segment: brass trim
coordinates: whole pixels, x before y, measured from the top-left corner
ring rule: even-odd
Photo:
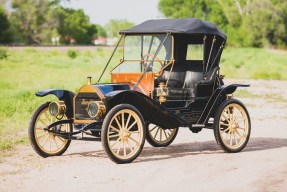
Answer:
[[[172,41],[172,58],[171,58],[174,62],[174,37],[171,33]]]
[[[88,104],[87,111],[90,116],[91,117],[95,118],[96,117],[101,117],[105,114],[106,110],[106,108],[103,102],[101,101],[92,101]],[[96,114],[94,115],[90,114],[89,110],[90,106],[93,102],[94,103],[96,104],[98,109]]]
[[[156,93],[159,98],[159,102],[161,103],[166,102],[166,98],[169,94],[168,92],[168,88],[166,88],[164,82],[162,82],[160,83],[158,88],[156,88]]]
[[[91,80],[92,82],[92,77],[90,76],[88,76],[87,79],[87,85],[92,85],[92,83]]]
[[[125,45],[125,41],[126,35],[123,35],[123,39],[122,50],[123,48],[122,52],[123,50],[122,57],[122,61],[124,61]]]
[[[168,76],[165,87],[167,88],[168,83],[172,72],[174,66],[174,62],[173,62]]]
[[[112,74],[112,71],[115,69],[125,61],[124,59],[121,59],[119,64],[118,64],[113,68],[110,70],[110,74]]]
[[[138,60],[123,60],[125,61],[136,62],[141,61],[139,62],[148,61],[153,61],[149,59],[147,60],[140,59]],[[172,59],[165,60],[159,59],[157,60],[160,61],[171,61]],[[151,55],[153,55],[152,53]],[[147,54],[146,53],[146,55],[147,55]]]
[[[94,122],[98,122],[95,120],[80,120],[74,119],[74,124],[89,124]]]
[[[147,57],[151,57],[154,58],[154,60],[153,58],[153,63],[154,65],[155,61],[159,63],[160,65],[161,66],[159,71],[157,72],[153,72],[156,77],[159,77],[163,75],[163,71],[162,68],[164,67],[162,61],[156,57],[155,58],[154,57],[154,55],[152,54],[146,54],[142,56],[144,57],[143,58]],[[149,61],[149,60],[144,60],[144,58],[141,62],[141,64],[144,68],[144,70],[145,70],[147,66],[145,65],[145,61]],[[150,62],[151,61],[152,61],[151,59]]]
[[[62,102],[61,100],[59,101],[54,101],[50,103],[48,108],[50,115],[57,117],[60,116],[58,115],[64,116],[64,115],[66,111],[66,106],[63,100]],[[50,108],[52,104],[56,104],[57,106],[57,114],[55,115],[51,114],[50,109]]]
[[[140,62],[138,61],[142,62],[146,60],[126,60],[124,59],[125,47],[125,38],[128,36],[140,36],[145,35],[145,36],[162,35],[166,34],[168,33],[161,33],[159,34],[155,33],[153,34],[137,34],[127,35],[123,35],[123,43],[122,47],[123,51],[123,55],[122,59],[119,64],[118,63],[115,67],[110,70],[110,74],[117,74],[112,72],[112,71],[124,62],[126,61],[135,62]],[[172,53],[171,58],[170,60],[161,60],[159,61],[166,62],[164,61],[168,61],[170,62],[166,64],[158,73],[159,73],[169,66],[169,65],[174,63],[175,62],[174,57],[174,36],[171,34],[169,34],[171,37],[171,49]],[[149,60],[147,61],[152,61],[150,60]]]
[[[161,60],[164,61],[169,61],[169,63],[168,63],[163,67],[161,69],[158,73],[162,71],[170,65],[174,63],[176,61],[173,59],[171,60]],[[128,60],[123,60],[111,70],[110,74],[119,74],[115,72],[112,72],[112,71],[124,62],[126,61],[130,61]],[[133,62],[144,61],[142,60],[137,60],[133,61],[130,62]],[[123,72],[126,73],[136,73],[134,72]],[[137,72],[140,73],[142,72]]]
[[[106,99],[104,95],[98,87],[91,85],[83,85],[78,91],[76,95],[74,96],[73,101],[73,119],[75,124],[86,124],[98,121],[96,120],[82,120],[76,119],[76,115],[75,100],[79,93],[96,93],[99,97],[101,101],[102,101],[105,106],[106,104]]]

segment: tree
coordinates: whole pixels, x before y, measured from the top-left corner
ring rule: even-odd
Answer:
[[[6,14],[3,8],[1,6],[0,8],[0,43],[6,43],[10,42],[11,38],[9,37],[11,37],[8,30],[10,25]]]
[[[251,46],[260,47],[266,46],[270,47],[274,45],[282,45],[284,40],[286,37],[286,27],[284,24],[284,18],[282,14],[282,10],[274,6],[271,1],[267,0],[255,0],[249,6],[250,10],[243,23],[243,27],[247,33],[246,33],[249,40]]]
[[[105,29],[101,26],[97,24],[96,23],[97,31],[97,37],[107,37],[107,33]]]
[[[56,37],[61,36],[62,42],[67,43],[90,44],[100,33],[102,37],[107,35],[104,30],[100,25],[91,24],[89,21],[89,17],[85,14],[83,10],[78,10],[63,8],[61,7],[60,2],[67,2],[71,0],[0,0],[3,5],[8,2],[12,2],[11,7],[7,9],[10,13],[8,17],[11,25],[9,32],[13,37],[13,41],[19,43],[30,44],[51,43],[52,37]],[[1,24],[6,26],[5,22],[1,20]],[[2,13],[0,9],[0,20]]]
[[[105,28],[107,32],[109,37],[118,37],[119,35],[119,31],[129,28],[134,26],[134,24],[126,20],[119,20],[113,19],[115,20],[109,20],[111,21],[107,24]]]
[[[59,33],[62,37],[63,42],[67,44],[73,39],[74,40],[79,44],[91,44],[93,39],[97,37],[98,33],[98,31],[104,34],[104,32],[100,26],[98,25],[92,24],[89,22],[89,18],[84,12],[82,9],[77,10],[65,8],[59,8],[57,12],[58,12],[58,16],[59,22],[58,31]]]
[[[170,18],[180,18],[191,17],[198,18],[211,21],[218,25],[219,27],[224,28],[228,22],[228,21],[223,10],[221,6],[217,1],[211,0],[160,0],[159,3],[159,10],[166,16]]]
[[[14,32],[15,40],[29,44],[38,44],[44,42],[50,41],[52,34],[57,26],[56,11],[56,6],[49,0],[12,0],[12,6],[13,10],[10,17],[11,26]]]
[[[286,34],[287,30],[287,0],[159,0],[159,9],[165,16],[173,18],[192,17],[208,20],[219,26],[223,31],[227,33],[228,39],[228,44],[234,46],[251,46],[260,47],[264,46],[271,47],[282,47],[287,45],[287,38]]]

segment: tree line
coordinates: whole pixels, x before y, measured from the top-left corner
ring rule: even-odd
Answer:
[[[61,6],[61,0],[7,0],[0,0],[0,44],[51,44],[54,40],[62,44],[92,44],[94,39],[101,37],[105,37],[109,36],[112,37],[117,36],[116,30],[119,28],[125,28],[135,25],[125,20],[111,20],[105,28],[97,24],[91,23],[88,16],[84,12],[82,9],[75,9],[65,8]],[[105,30],[109,30],[109,33]],[[67,0],[62,0],[63,1],[69,1]]]
[[[287,0],[160,0],[158,6],[160,11],[168,18],[176,18],[193,17],[211,21],[220,27],[228,36],[228,45],[232,46],[241,47],[249,46],[256,47],[265,47],[286,48],[287,44]]]
[[[158,8],[167,18],[180,18],[191,17],[198,18],[210,21],[219,26],[228,35],[228,45],[238,47],[264,47],[287,48],[287,0],[159,0]],[[73,43],[82,44],[91,44],[93,40],[99,37],[117,37],[119,31],[135,25],[125,20],[112,20],[104,27],[90,22],[89,18],[82,9],[71,9],[62,7],[61,2],[70,0],[0,0],[0,44],[7,44],[11,43],[18,44],[51,44],[52,37],[60,37],[60,44],[67,44]]]

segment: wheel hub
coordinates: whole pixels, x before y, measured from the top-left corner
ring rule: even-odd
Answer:
[[[131,133],[126,129],[125,129],[121,131],[120,136],[123,140],[126,140],[130,137]]]
[[[235,131],[239,126],[237,122],[233,121],[230,123],[231,129],[233,131]]]

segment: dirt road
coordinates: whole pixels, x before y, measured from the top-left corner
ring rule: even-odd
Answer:
[[[0,161],[0,191],[6,192],[19,191],[39,191],[43,192],[64,191],[163,191],[278,191],[287,191],[287,82],[271,81],[251,81],[252,87],[247,90],[252,94],[240,99],[246,104],[251,116],[252,131],[250,140],[246,148],[242,152],[235,154],[224,153],[216,144],[212,130],[204,130],[197,134],[193,134],[187,129],[182,128],[174,142],[169,148],[153,148],[146,142],[145,147],[138,159],[131,164],[119,165],[113,163],[105,156],[100,142],[88,142],[74,141],[68,150],[63,156],[43,159],[37,156],[30,146],[20,146],[13,150],[1,154]]]

